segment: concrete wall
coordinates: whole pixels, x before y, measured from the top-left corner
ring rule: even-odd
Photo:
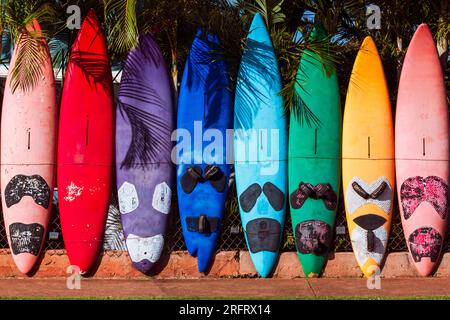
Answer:
[[[200,274],[197,270],[197,260],[184,251],[173,252],[169,255],[164,255],[155,267],[151,275],[145,276],[132,268],[127,252],[119,251],[108,251],[101,256],[91,276],[95,278],[144,278],[148,277],[163,278],[200,278],[204,277],[213,278],[257,277],[257,275],[247,251],[223,251],[218,253],[207,274]],[[46,251],[34,273],[27,275],[36,278],[67,277],[66,272],[69,262],[64,250]],[[363,277],[355,259],[353,253],[349,252],[331,254],[323,276],[327,277]],[[382,277],[418,277],[413,264],[405,251],[400,253],[392,253],[387,256],[385,265],[382,271]],[[301,268],[297,255],[293,252],[285,252],[280,254],[280,258],[272,277],[280,278],[295,278],[304,277]],[[19,273],[8,250],[2,249],[0,253],[0,278],[21,277],[28,277]],[[435,276],[440,277],[450,277],[450,253],[445,253]]]

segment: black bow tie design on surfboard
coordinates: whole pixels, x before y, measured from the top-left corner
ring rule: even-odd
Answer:
[[[39,175],[25,176],[27,175],[16,175],[10,180],[5,189],[5,203],[8,208],[20,202],[24,196],[28,196],[32,197],[35,203],[47,209],[49,205],[50,199],[50,189],[44,178]]]
[[[209,181],[215,190],[220,193],[224,192],[226,185],[227,179],[222,170],[218,166],[214,165],[207,165],[203,174],[201,166],[197,165],[193,167],[188,167],[181,179],[181,184],[182,188],[185,193],[190,194],[195,188],[198,183],[204,183]]]
[[[292,208],[297,209],[301,208],[305,202],[308,198],[316,200],[323,200],[325,207],[329,210],[334,210],[337,205],[337,196],[332,187],[329,183],[325,184],[318,184],[315,186],[309,183],[305,183],[301,182],[298,189],[295,190],[291,195],[291,202]]]
[[[364,199],[368,200],[369,199],[378,199],[387,187],[387,183],[384,181],[371,193],[370,194],[363,189],[355,180],[352,184],[352,187],[355,192]]]
[[[384,225],[387,220],[383,217],[373,214],[368,214],[357,217],[353,220],[358,226],[367,231],[367,252],[374,252],[376,246],[375,245],[376,237],[374,231]]]
[[[255,183],[251,185],[243,192],[241,194],[239,198],[242,210],[245,212],[250,212],[255,205],[257,200],[263,191],[270,204],[274,210],[279,211],[283,209],[284,205],[284,193],[277,187],[271,182],[266,182],[262,189],[259,184]]]

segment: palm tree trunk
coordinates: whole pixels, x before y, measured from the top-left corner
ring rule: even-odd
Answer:
[[[397,40],[396,38],[397,44],[398,53],[397,64],[397,81],[399,81],[401,76],[401,72],[403,64],[402,54],[403,48],[403,40],[401,36],[397,36]]]
[[[176,94],[178,90],[178,78],[177,59],[177,54],[176,49],[171,49],[171,60],[172,58],[171,71],[172,79],[175,92]]]
[[[171,71],[170,69],[172,79],[173,89],[173,97],[175,105],[177,105],[178,91],[178,76],[177,61],[178,57],[177,52],[177,27],[175,22],[174,25],[171,31],[166,33],[170,47],[171,55]]]

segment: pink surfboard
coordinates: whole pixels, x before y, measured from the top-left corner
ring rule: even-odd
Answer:
[[[43,74],[34,88],[25,92],[18,88],[13,94],[11,86],[11,71],[8,75],[4,95],[1,125],[1,180],[2,204],[6,231],[13,258],[19,270],[24,274],[29,272],[35,264],[38,258],[46,236],[51,210],[55,171],[57,106],[55,83],[52,66],[47,44],[42,39],[42,49],[47,57],[42,67]],[[20,39],[14,53],[10,66],[10,72],[15,64],[17,54],[23,48]],[[40,32],[40,26],[36,20],[28,27],[35,32]]]
[[[417,30],[411,42],[406,55],[400,79],[396,116],[395,141],[397,188],[401,218],[404,232],[410,256],[420,275],[426,276],[434,271],[439,260],[446,233],[448,202],[449,161],[448,114],[444,79],[435,44],[430,30],[427,25],[421,24]]]

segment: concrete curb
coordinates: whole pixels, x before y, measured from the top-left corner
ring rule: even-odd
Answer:
[[[204,275],[198,272],[196,258],[191,257],[186,251],[177,251],[163,256],[148,276],[144,275],[133,269],[127,252],[119,251],[109,251],[102,254],[99,260],[98,265],[93,271],[91,278],[112,278],[123,279],[152,277],[158,279],[230,278],[249,277],[258,277],[247,251],[223,251],[217,253],[210,269]],[[69,262],[64,250],[55,250],[47,251],[39,263],[35,272],[27,276],[22,275],[15,266],[9,250],[1,249],[0,254],[0,278],[22,277],[45,278],[65,277],[69,274],[66,272]],[[363,277],[352,252],[341,252],[330,255],[323,277],[330,278],[354,278]],[[413,264],[410,259],[407,252],[400,252],[388,254],[381,276],[386,278],[407,277],[417,277],[418,275]],[[273,278],[287,279],[300,278],[304,277],[296,252],[283,252],[280,256],[278,263],[272,275]],[[439,277],[450,277],[450,253],[445,253],[438,270],[434,276]]]

